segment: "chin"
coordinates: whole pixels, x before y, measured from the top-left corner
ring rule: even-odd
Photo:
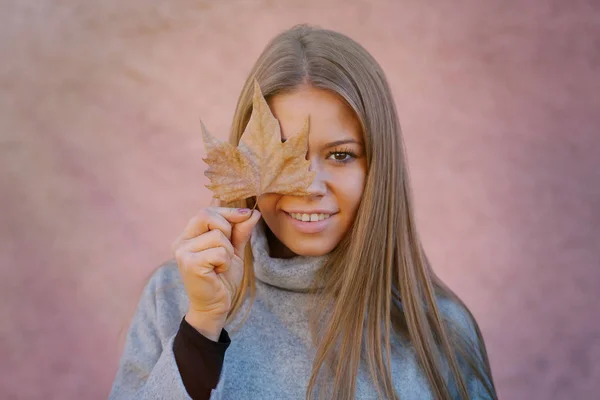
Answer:
[[[303,240],[301,243],[298,239],[292,243],[284,243],[289,250],[298,255],[303,256],[311,256],[316,257],[325,255],[330,253],[335,247],[335,246],[329,243],[325,243],[321,240],[317,241],[319,243],[314,243],[315,241],[311,240]]]

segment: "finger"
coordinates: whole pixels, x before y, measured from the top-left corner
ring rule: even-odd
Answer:
[[[231,232],[231,224],[219,213],[215,212],[213,207],[205,208],[199,211],[198,214],[191,218],[183,232],[180,239],[184,240],[193,238],[214,229],[219,229],[224,233],[226,237],[230,238]]]
[[[231,263],[231,258],[224,247],[217,247],[198,252],[188,252],[179,258],[178,261],[188,273],[191,272],[197,275],[205,275],[209,274],[214,270],[215,273],[219,273],[227,271]]]
[[[217,228],[194,238],[184,241],[181,246],[184,251],[193,252],[198,252],[212,248],[220,247],[224,247],[232,258],[234,255],[234,249],[229,239],[224,235],[222,231]]]
[[[237,223],[233,226],[231,238],[231,242],[234,248],[237,255],[242,259],[244,254],[244,249],[248,241],[255,226],[260,219],[261,218],[261,214],[258,210],[254,210],[249,218],[243,222]]]
[[[246,208],[238,208],[216,207],[210,207],[209,210],[216,213],[220,215],[228,221],[234,224],[243,222],[249,219],[251,215],[251,210]]]
[[[210,230],[217,229],[221,230],[227,238],[231,238],[231,223],[237,223],[247,220],[250,215],[250,210],[245,209],[218,207],[210,207],[201,210],[195,217],[191,219],[182,236],[182,239],[190,239],[200,235]]]

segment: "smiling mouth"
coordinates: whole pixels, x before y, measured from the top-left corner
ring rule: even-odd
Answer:
[[[313,213],[314,214],[298,213],[286,213],[289,215],[293,218],[299,221],[306,222],[316,222],[325,220],[329,218],[335,214]]]

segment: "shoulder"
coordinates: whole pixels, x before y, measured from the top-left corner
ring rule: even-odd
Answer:
[[[178,323],[185,313],[188,305],[188,298],[175,260],[168,260],[153,271],[144,289],[142,300],[146,307],[152,308],[156,314],[157,323],[171,325]]]
[[[487,352],[482,334],[475,318],[466,305],[459,299],[445,298],[438,299],[438,305],[446,324],[453,342],[456,347],[459,365],[467,379],[468,390],[473,398],[484,399],[495,398],[495,391],[492,379]]]
[[[176,261],[173,259],[166,261],[153,271],[147,285],[147,289],[155,293],[163,292],[183,285]]]
[[[479,329],[476,320],[466,305],[459,300],[454,299],[443,296],[438,296],[437,303],[443,318],[452,330],[457,330],[469,339],[473,344],[477,344],[478,340],[478,331]]]

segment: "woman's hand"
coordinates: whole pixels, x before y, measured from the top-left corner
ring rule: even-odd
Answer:
[[[231,307],[233,298],[241,283],[244,270],[244,249],[261,214],[257,210],[239,209],[233,208],[209,207],[202,210],[190,220],[182,235],[173,243],[172,248],[190,302],[188,312],[185,317],[187,322],[208,338],[217,341]]]

